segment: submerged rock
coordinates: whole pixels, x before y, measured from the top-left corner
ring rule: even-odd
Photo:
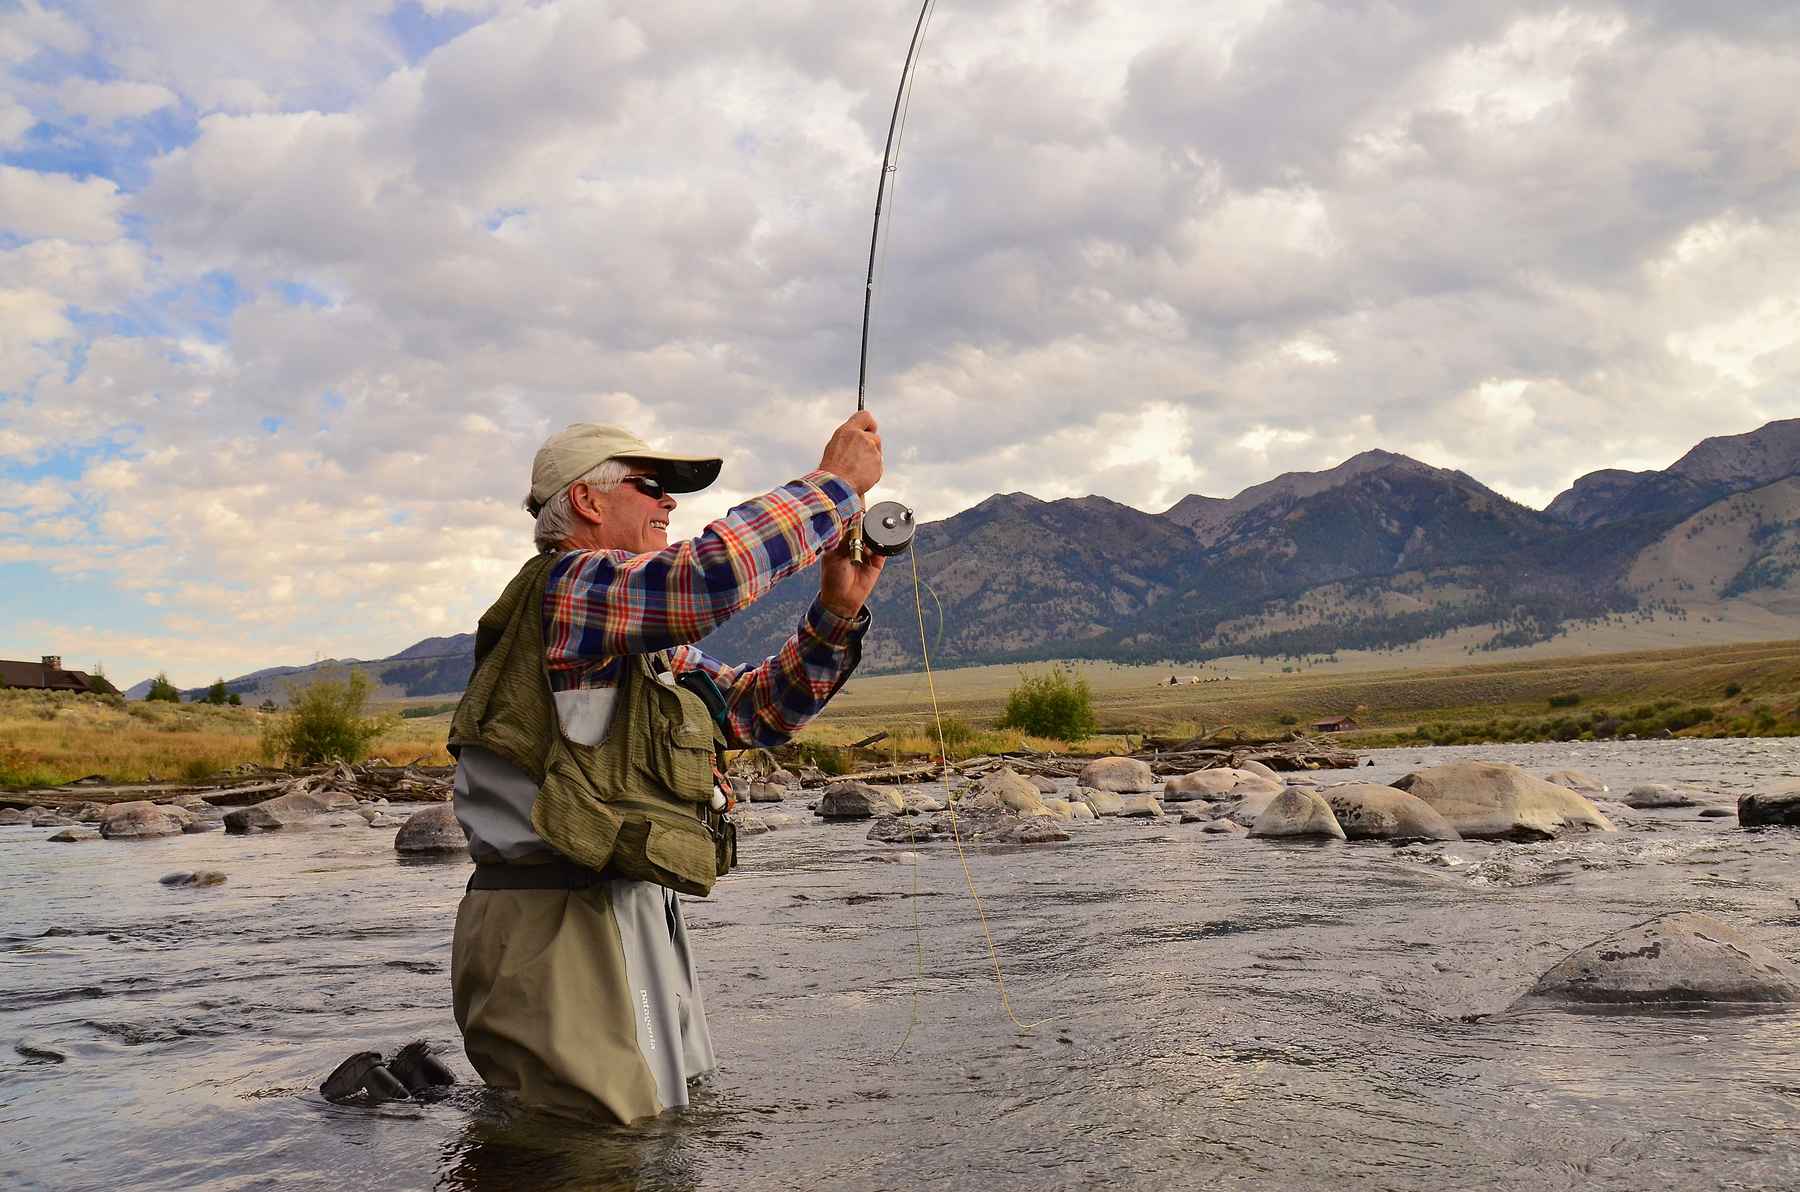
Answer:
[[[1742,827],[1769,825],[1800,826],[1800,782],[1787,782],[1775,785],[1772,789],[1743,796],[1738,800],[1738,818]]]
[[[161,885],[173,887],[203,887],[220,885],[226,883],[227,875],[218,870],[199,870],[191,872],[178,872],[165,875],[159,879]]]
[[[1535,777],[1514,765],[1469,760],[1413,772],[1394,781],[1392,785],[1429,803],[1465,838],[1546,839],[1568,829],[1615,830],[1612,824],[1582,795]]]
[[[1288,837],[1325,837],[1342,840],[1346,835],[1326,800],[1313,789],[1296,787],[1283,790],[1269,802],[1248,833],[1253,837],[1273,838]]]
[[[100,839],[101,835],[97,830],[83,827],[69,827],[48,837],[47,841],[64,843],[81,842]]]
[[[777,785],[770,782],[752,782],[749,788],[748,801],[752,803],[778,803],[785,800],[785,786]]]
[[[1421,799],[1397,788],[1368,783],[1349,783],[1322,789],[1320,793],[1333,812],[1347,839],[1428,840],[1456,840],[1462,838],[1449,821]]]
[[[1688,795],[1667,784],[1646,783],[1633,786],[1622,800],[1625,805],[1634,809],[1647,809],[1692,806],[1695,801]]]
[[[1084,803],[1091,809],[1096,817],[1117,816],[1121,814],[1123,807],[1123,801],[1117,793],[1093,790],[1088,788],[1078,787],[1070,798]]]
[[[161,837],[182,834],[184,819],[167,808],[148,801],[134,801],[110,806],[100,824],[100,834],[107,839],[128,839]]]
[[[1680,912],[1642,922],[1579,950],[1548,970],[1514,1006],[1601,1006],[1646,1008],[1792,1004],[1800,1001],[1800,970],[1732,926],[1698,912]]]
[[[1117,793],[1140,793],[1155,790],[1155,778],[1148,764],[1140,760],[1124,757],[1114,756],[1094,760],[1083,767],[1078,778],[1079,786]]]
[[[1123,800],[1119,815],[1124,818],[1161,818],[1164,814],[1164,809],[1157,799],[1149,795],[1141,795]]]
[[[432,805],[411,814],[397,831],[394,848],[399,852],[413,854],[463,851],[467,846],[467,839],[454,813],[454,805],[449,802]]]
[[[1240,836],[1248,834],[1248,829],[1227,817],[1221,816],[1208,821],[1201,829],[1203,834],[1218,835]]]
[[[728,817],[735,826],[739,836],[751,836],[765,834],[773,829],[759,816],[747,810],[740,809],[730,813]]]

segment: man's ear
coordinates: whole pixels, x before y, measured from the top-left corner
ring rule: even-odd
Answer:
[[[576,482],[570,489],[570,504],[576,516],[585,521],[597,525],[601,524],[602,516],[597,506],[596,495],[589,485],[583,482]]]

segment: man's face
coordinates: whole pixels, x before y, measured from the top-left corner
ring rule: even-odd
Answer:
[[[598,532],[603,549],[622,550],[637,554],[660,551],[668,546],[669,515],[677,506],[676,500],[666,492],[652,497],[644,488],[657,490],[656,473],[650,468],[633,465],[631,474],[615,488],[607,492],[594,494],[594,504],[602,516]]]

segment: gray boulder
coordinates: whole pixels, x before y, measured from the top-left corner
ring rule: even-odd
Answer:
[[[1313,789],[1296,787],[1283,790],[1270,801],[1249,832],[1249,836],[1266,838],[1287,837],[1326,837],[1340,840],[1345,839],[1345,833],[1325,799]]]
[[[1422,770],[1396,779],[1391,785],[1421,798],[1441,814],[1460,835],[1466,838],[1547,839],[1569,829],[1614,832],[1614,826],[1585,798],[1568,789],[1534,777],[1515,765],[1468,760]]]
[[[1577,951],[1549,969],[1514,1007],[1599,1005],[1656,1009],[1669,1007],[1792,1004],[1800,1001],[1800,970],[1734,927],[1699,912],[1680,912],[1639,923]]]
[[[1546,781],[1573,791],[1591,799],[1608,793],[1609,787],[1597,777],[1582,771],[1574,770],[1560,770],[1546,776]]]
[[[1248,829],[1228,817],[1220,816],[1209,821],[1200,829],[1203,834],[1237,836],[1248,834]]]
[[[0,808],[0,826],[30,826],[36,814],[30,809],[6,808]]]
[[[1081,771],[1078,779],[1079,785],[1093,789],[1123,794],[1148,792],[1155,789],[1155,777],[1147,763],[1139,760],[1125,757],[1114,756],[1097,759],[1086,764]]]
[[[1280,789],[1253,789],[1244,795],[1223,814],[1246,829],[1252,828],[1266,809],[1286,788]],[[1312,788],[1291,788],[1298,790],[1304,790]]]
[[[792,772],[782,768],[778,768],[769,775],[768,783],[773,786],[784,788],[800,786],[800,778]]]
[[[235,809],[224,814],[225,830],[233,835],[295,827],[327,810],[326,800],[310,792],[295,791],[246,807]]]
[[[1742,796],[1738,802],[1738,816],[1741,827],[1769,825],[1800,826],[1800,780],[1775,784],[1769,790]]]
[[[779,803],[785,800],[785,786],[775,784],[768,782],[753,782],[750,786],[747,799],[752,803]]]
[[[63,827],[76,826],[82,822],[77,818],[54,811],[46,811],[32,816],[29,821],[32,827]]]
[[[449,802],[431,805],[411,814],[400,827],[395,838],[395,851],[409,854],[458,852],[467,848],[467,839],[454,813],[454,805]]]
[[[81,842],[101,839],[101,834],[93,829],[82,827],[71,827],[58,832],[48,837],[49,841],[62,843]]]
[[[1030,775],[1026,778],[1036,787],[1041,795],[1048,796],[1054,796],[1058,794],[1058,786],[1054,779],[1040,775]]]
[[[1367,783],[1349,783],[1325,788],[1319,792],[1333,812],[1347,839],[1430,840],[1458,840],[1460,836],[1447,820],[1422,799],[1396,788]]]
[[[204,887],[220,885],[226,883],[227,875],[218,870],[199,870],[191,872],[180,872],[164,875],[160,880],[161,885],[173,887]]]
[[[100,824],[100,834],[107,839],[136,839],[178,835],[183,831],[184,820],[169,809],[149,801],[134,801],[110,806]]]
[[[1625,805],[1634,809],[1648,809],[1692,806],[1695,800],[1685,793],[1667,784],[1655,783],[1646,783],[1633,786],[1621,800]]]
[[[904,814],[931,814],[944,810],[944,804],[933,796],[917,790],[906,790],[901,792]]]
[[[741,836],[751,836],[765,834],[773,829],[758,815],[740,807],[729,814],[728,818],[736,827],[737,834]]]
[[[1254,759],[1245,760],[1237,769],[1255,775],[1277,784],[1283,784],[1282,776],[1276,771],[1264,763]]]
[[[877,788],[864,783],[851,781],[836,783],[826,790],[818,805],[817,814],[825,819],[865,819],[877,816],[890,816],[900,814],[904,809],[903,800],[897,792]]]

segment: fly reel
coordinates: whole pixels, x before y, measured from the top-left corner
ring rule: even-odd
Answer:
[[[862,523],[862,535],[868,551],[883,557],[892,557],[903,553],[911,546],[916,528],[914,511],[896,501],[881,501],[866,510]]]

